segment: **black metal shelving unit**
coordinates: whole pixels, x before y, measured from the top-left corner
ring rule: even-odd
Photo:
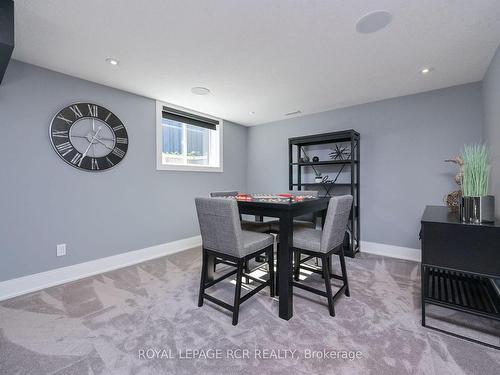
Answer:
[[[295,189],[302,190],[308,187],[312,187],[321,188],[320,193],[324,196],[331,196],[339,193],[336,188],[341,188],[344,195],[347,189],[354,199],[353,206],[349,221],[348,238],[349,246],[346,246],[345,253],[347,256],[354,257],[356,253],[360,251],[360,193],[359,185],[360,177],[360,134],[354,130],[349,130],[298,137],[293,138],[289,138],[289,190]],[[299,161],[306,155],[306,151],[309,146],[326,145],[330,144],[333,146],[337,144],[350,145],[350,154],[349,159],[339,160],[322,160],[315,162],[309,161],[305,162]],[[350,182],[329,182],[319,182],[303,181],[303,168],[311,168],[315,170],[315,166],[325,166],[340,167],[340,170],[334,171],[338,175],[343,172],[350,174]]]

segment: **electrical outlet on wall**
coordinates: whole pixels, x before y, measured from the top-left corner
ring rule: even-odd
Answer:
[[[58,244],[56,248],[56,254],[58,257],[67,255],[66,254],[66,244]]]

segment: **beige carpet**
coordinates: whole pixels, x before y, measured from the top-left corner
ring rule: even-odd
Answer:
[[[417,263],[364,254],[355,259],[347,259],[351,290],[351,298],[341,297],[336,304],[336,318],[330,317],[324,299],[301,290],[295,292],[294,317],[288,322],[278,318],[278,302],[265,290],[241,305],[240,322],[235,328],[228,313],[206,301],[202,308],[197,308],[200,262],[200,249],[188,251],[6,301],[0,303],[0,374],[253,374],[474,374],[499,374],[500,351],[434,332],[420,326],[420,296],[419,267]],[[231,303],[233,293],[233,284],[228,280],[211,292]],[[321,285],[321,277],[304,275],[309,283]],[[307,358],[313,349],[317,355],[329,352],[329,358]],[[498,340],[499,325],[486,323],[497,335],[492,338]],[[197,356],[213,356],[221,358],[184,358],[196,355],[195,350],[200,350]],[[455,314],[444,313],[445,318],[451,322]]]

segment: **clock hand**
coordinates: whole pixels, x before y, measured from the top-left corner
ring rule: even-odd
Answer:
[[[97,143],[98,142],[107,148],[111,150],[112,150],[114,149],[103,142],[100,140],[102,139],[96,138]]]
[[[74,138],[78,138],[87,139],[88,141],[88,137],[86,136],[80,135],[76,135],[72,134],[71,137]],[[95,140],[97,140],[97,141],[101,140],[106,141],[113,141],[113,142],[116,140],[109,138],[100,138]]]
[[[93,117],[92,120],[92,129],[95,133],[95,121]],[[91,143],[92,145],[93,154],[95,157],[95,143],[94,145],[92,141]]]
[[[89,145],[85,151],[82,155],[82,160],[85,157],[93,143],[97,136],[100,131],[101,131],[102,127],[99,127],[97,131],[92,138]]]

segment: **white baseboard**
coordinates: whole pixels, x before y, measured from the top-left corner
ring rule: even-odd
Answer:
[[[149,260],[190,249],[201,245],[201,235],[179,240],[142,249],[65,267],[55,269],[40,273],[0,282],[0,301],[36,291],[110,271],[140,263]],[[420,262],[421,256],[420,249],[416,249],[371,242],[361,241],[361,251],[368,253],[390,257]]]
[[[64,267],[1,282],[0,283],[0,301],[46,288],[81,279],[87,277],[132,265],[199,246],[201,246],[201,236],[196,236],[187,238],[134,251],[132,251],[108,257]]]
[[[373,242],[361,241],[361,252],[363,252],[390,257],[419,262],[421,262],[421,250],[419,249],[397,246]]]

